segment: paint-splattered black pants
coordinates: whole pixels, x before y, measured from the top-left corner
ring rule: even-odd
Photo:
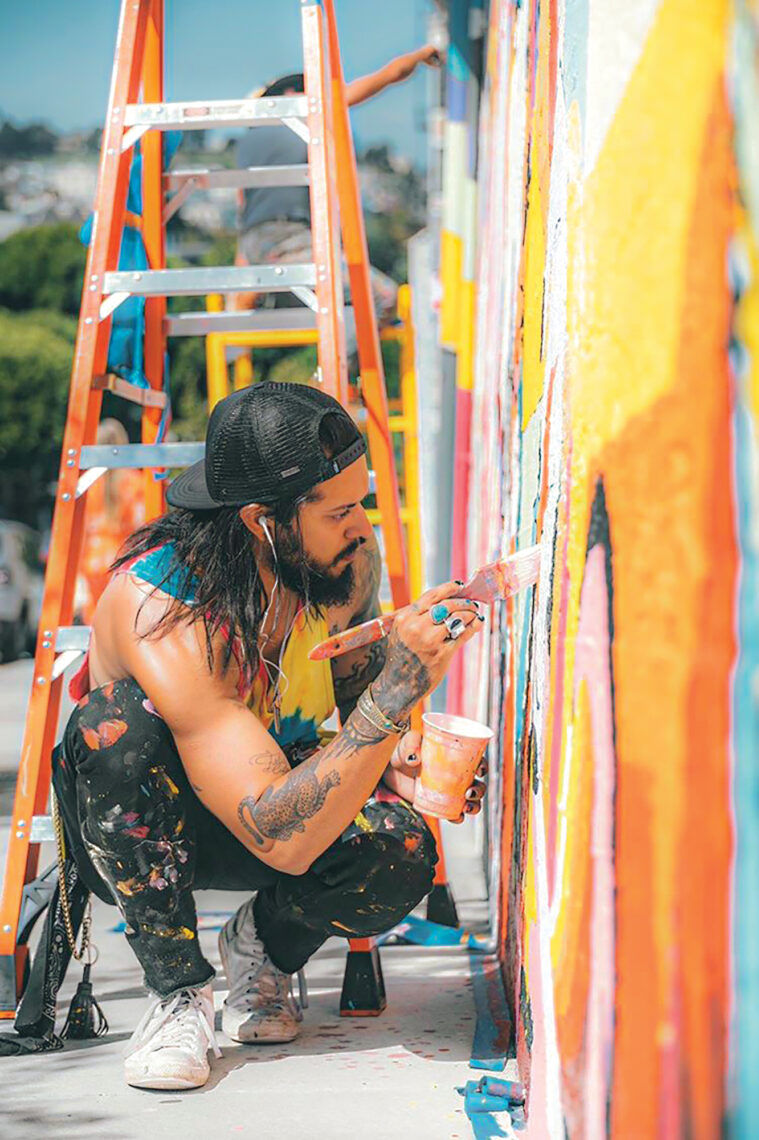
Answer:
[[[92,861],[83,871],[84,880],[103,879],[126,921],[126,935],[143,968],[147,988],[164,997],[186,987],[204,985],[215,973],[199,948],[193,890],[209,888],[258,892],[254,908],[257,930],[273,962],[285,972],[297,971],[329,936],[366,936],[384,931],[402,919],[430,890],[437,857],[433,838],[423,819],[404,802],[381,802],[372,797],[352,825],[299,877],[281,873],[257,859],[203,806],[190,787],[171,734],[141,688],[130,678],[94,690],[72,711],[57,758],[55,782],[69,835],[80,829],[73,847],[78,862]]]

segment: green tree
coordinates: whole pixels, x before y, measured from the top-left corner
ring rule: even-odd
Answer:
[[[0,127],[0,158],[7,159],[30,158],[51,154],[55,151],[59,137],[42,124],[31,124],[25,127],[18,128],[6,121]]]
[[[64,424],[76,323],[73,319],[59,314],[35,311],[20,315],[0,309],[0,501],[7,514],[34,524],[49,502],[47,486],[56,476]]]
[[[420,227],[417,220],[404,211],[397,211],[391,214],[365,213],[365,222],[370,261],[375,267],[385,273],[399,283],[405,283],[408,279],[407,266],[406,242]]]
[[[77,226],[67,223],[57,223],[24,229],[13,234],[0,244],[0,305],[12,310],[49,309],[74,315],[78,314],[87,252],[79,239]]]

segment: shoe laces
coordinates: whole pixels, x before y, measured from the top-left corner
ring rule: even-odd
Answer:
[[[283,1008],[294,1001],[291,991],[291,980],[289,975],[279,970],[264,953],[263,960],[252,963],[252,968],[240,977],[228,996],[228,1000],[231,1005],[242,1008],[252,1008],[261,1006]]]
[[[253,912],[253,898],[238,912],[232,937],[237,944],[238,951],[249,957],[251,968],[239,977],[231,987],[227,999],[228,1003],[236,1008],[255,1009],[261,1007],[280,1009],[290,1008],[296,1015],[301,1015],[301,1010],[309,1007],[305,975],[302,970],[297,971],[299,994],[299,1001],[292,994],[292,977],[275,966],[269,957],[257,932]]]
[[[125,1052],[126,1057],[149,1045],[149,1051],[170,1047],[178,1048],[193,1052],[197,1049],[198,1039],[205,1044],[205,1049],[211,1048],[217,1058],[222,1055],[216,1041],[212,1008],[208,999],[204,999],[200,989],[188,988],[168,999],[157,997],[148,1009],[136,1028]]]

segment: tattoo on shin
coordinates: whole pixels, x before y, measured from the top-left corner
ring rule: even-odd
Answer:
[[[386,665],[373,685],[373,695],[378,705],[387,716],[394,720],[403,719],[428,690],[430,681],[428,670],[413,650],[400,639],[394,629],[388,641]]]

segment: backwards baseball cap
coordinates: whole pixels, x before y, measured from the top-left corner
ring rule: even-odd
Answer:
[[[173,481],[167,492],[167,500],[173,506],[196,510],[209,510],[224,506],[241,506],[251,503],[273,505],[284,500],[293,501],[318,484],[335,476],[366,453],[366,443],[357,426],[339,402],[323,391],[303,385],[284,382],[260,382],[232,394],[218,403],[211,414],[207,428],[205,458],[185,471]],[[337,417],[344,422],[345,430],[339,434],[350,441],[339,454],[327,457],[320,433],[325,417]]]

